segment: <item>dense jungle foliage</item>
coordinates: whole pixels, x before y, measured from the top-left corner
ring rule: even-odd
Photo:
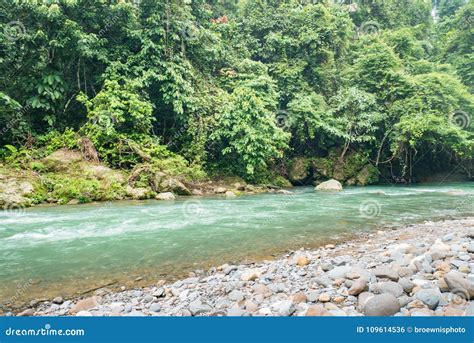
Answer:
[[[155,163],[178,174],[197,179],[234,174],[254,183],[273,182],[284,177],[296,184],[319,178],[336,177],[350,184],[416,181],[419,176],[444,171],[473,175],[474,129],[472,121],[474,80],[473,35],[474,3],[462,0],[375,0],[346,1],[312,0],[146,0],[135,1],[87,0],[37,1],[0,0],[0,155],[6,165],[32,169],[33,161],[61,148],[84,150],[84,142],[97,153],[96,158],[113,168],[131,170],[144,163]],[[351,167],[366,174],[364,180],[355,180]]]

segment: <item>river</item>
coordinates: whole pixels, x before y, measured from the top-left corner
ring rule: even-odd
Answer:
[[[128,201],[70,206],[41,206],[19,211],[0,211],[0,302],[17,304],[33,299],[58,296],[66,297],[111,283],[115,285],[136,285],[135,280],[140,277],[142,284],[181,276],[193,270],[230,262],[250,261],[274,256],[287,250],[314,246],[355,236],[360,232],[393,227],[430,220],[467,217],[474,214],[474,183],[451,183],[408,186],[388,186],[348,187],[341,193],[318,193],[309,187],[295,188],[293,195],[271,194],[250,195],[231,199],[221,197],[185,198],[172,202],[144,201],[134,202]]]

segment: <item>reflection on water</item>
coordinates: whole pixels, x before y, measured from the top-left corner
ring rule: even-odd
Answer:
[[[108,203],[74,206],[32,208],[22,212],[0,212],[0,301],[37,298],[45,296],[70,294],[72,290],[81,291],[117,281],[121,284],[139,276],[152,280],[182,275],[186,271],[211,265],[268,255],[288,249],[314,245],[378,227],[394,226],[426,220],[472,216],[474,188],[471,183],[403,187],[397,186],[351,187],[340,193],[315,193],[312,188],[295,189],[294,195],[267,194],[228,199],[219,197],[189,198],[173,202],[161,202],[153,201]]]

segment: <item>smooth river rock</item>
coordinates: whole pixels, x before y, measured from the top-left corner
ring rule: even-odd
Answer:
[[[81,300],[77,302],[77,304],[72,307],[70,311],[71,314],[75,314],[82,311],[87,311],[94,308],[99,306],[101,302],[101,297],[96,296],[92,296],[92,297]]]
[[[416,293],[414,298],[421,301],[431,309],[436,309],[441,299],[441,292],[437,289],[421,289]]]
[[[338,181],[333,179],[328,181],[327,181],[320,184],[314,189],[317,191],[342,191],[343,189],[342,184]]]
[[[389,293],[385,293],[369,298],[363,307],[363,311],[366,316],[391,316],[395,314],[400,311],[400,306],[399,302],[396,297]]]
[[[176,199],[175,195],[173,193],[169,192],[164,192],[166,193],[159,193],[156,197],[155,196],[156,200],[167,201],[171,201]]]

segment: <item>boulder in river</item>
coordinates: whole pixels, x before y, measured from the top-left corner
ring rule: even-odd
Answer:
[[[317,191],[342,191],[343,189],[342,184],[338,181],[333,179],[328,181],[327,181],[320,184],[314,189]]]
[[[169,201],[175,200],[176,198],[174,194],[170,192],[167,192],[163,193],[159,193],[156,197],[155,196],[156,200]]]

